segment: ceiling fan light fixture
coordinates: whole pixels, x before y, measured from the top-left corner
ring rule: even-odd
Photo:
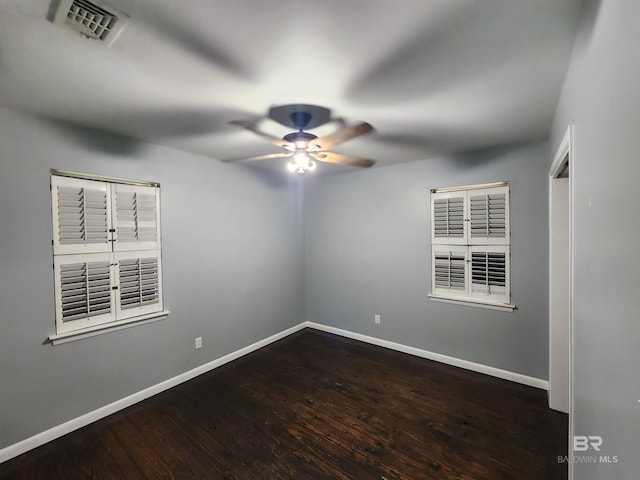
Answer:
[[[298,170],[298,167],[295,162],[291,161],[287,162],[287,169],[292,173]]]
[[[293,156],[293,157],[295,161],[298,165],[304,165],[308,163],[309,161],[309,156],[305,149],[300,148],[296,150]]]
[[[287,169],[291,172],[296,172],[300,174],[303,174],[308,171],[314,171],[317,167],[317,163],[311,160],[307,151],[302,148],[298,148],[293,155],[291,160],[287,164]]]

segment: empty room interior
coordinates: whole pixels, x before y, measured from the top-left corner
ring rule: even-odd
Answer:
[[[397,479],[531,479],[612,480],[637,478],[640,437],[640,330],[638,298],[640,258],[637,254],[640,123],[639,1],[631,0],[327,0],[3,0],[0,9],[0,478]]]

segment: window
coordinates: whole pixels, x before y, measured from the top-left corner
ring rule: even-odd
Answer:
[[[116,181],[71,177],[60,172],[51,176],[56,334],[61,335],[88,329],[107,328],[114,325],[146,319],[154,313],[163,312],[161,268],[159,185],[140,182],[121,183]]]
[[[513,311],[514,306],[510,304],[510,236],[509,213],[509,186],[505,183],[478,185],[431,190],[432,269],[432,291],[430,298],[434,300],[460,302]]]

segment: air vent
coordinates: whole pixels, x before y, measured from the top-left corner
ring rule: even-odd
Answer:
[[[59,0],[53,23],[66,26],[80,33],[82,36],[103,42],[110,46],[122,30],[128,17],[124,14],[101,2],[84,0]]]

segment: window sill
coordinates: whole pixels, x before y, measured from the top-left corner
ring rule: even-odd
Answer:
[[[171,312],[165,309],[164,311],[151,313],[128,319],[78,330],[59,334],[51,334],[48,338],[52,345],[57,345],[66,343],[119,330],[158,321],[166,319]]]
[[[467,306],[511,312],[517,308],[515,305],[480,301],[476,299],[455,298],[439,296],[440,295],[428,294],[430,300],[438,302],[448,303]]]

